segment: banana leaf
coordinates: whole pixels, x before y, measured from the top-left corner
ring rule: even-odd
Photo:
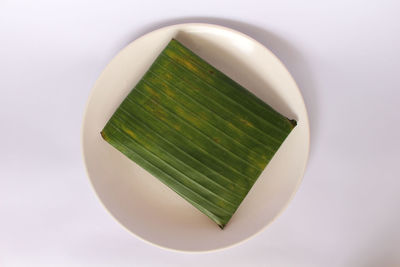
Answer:
[[[289,134],[296,125],[296,121],[284,117],[243,87],[209,64],[173,38],[142,78],[123,101],[101,132],[102,138],[154,176],[210,218],[222,228],[226,225],[268,163]]]

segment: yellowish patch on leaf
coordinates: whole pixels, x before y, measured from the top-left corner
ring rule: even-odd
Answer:
[[[179,131],[181,130],[181,126],[179,125],[175,125],[173,126],[174,128],[175,129]]]
[[[195,72],[197,72],[198,71],[196,67],[191,63],[187,60],[186,60],[179,55],[178,55],[175,53],[168,51],[164,52],[171,58],[179,62],[184,65],[189,69]]]
[[[169,89],[166,89],[165,92],[169,97],[171,97],[175,96],[174,92]]]
[[[176,107],[175,110],[177,114],[185,116],[186,115],[183,109],[179,107]]]
[[[247,126],[252,127],[253,127],[253,124],[248,121],[244,119],[240,118],[240,121]]]
[[[101,131],[101,135],[103,139],[108,141],[109,140],[111,139],[107,136],[109,135],[105,135],[107,134],[103,131]]]
[[[159,99],[159,94],[149,86],[148,85],[144,85],[144,87],[150,94],[158,99]]]
[[[201,127],[202,123],[201,122],[197,117],[191,116],[186,116],[189,118],[187,119],[191,121],[190,122],[198,127]]]
[[[195,72],[199,71],[197,69],[197,68],[188,61],[183,61],[183,63],[186,67]]]
[[[258,162],[257,166],[258,166],[259,169],[263,170],[265,168],[266,164],[263,162]],[[264,159],[264,156],[263,157]]]
[[[217,205],[221,207],[225,207],[226,205],[224,201],[222,200],[220,200],[216,202]]]
[[[131,130],[123,126],[122,125],[122,130],[130,136],[135,139],[137,138],[136,134]]]

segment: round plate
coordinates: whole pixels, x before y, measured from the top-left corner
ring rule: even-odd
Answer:
[[[222,249],[243,242],[261,231],[278,216],[293,196],[303,176],[309,152],[309,124],[306,109],[300,92],[292,77],[280,61],[269,50],[253,39],[237,31],[219,26],[206,24],[181,24],[162,28],[147,34],[134,41],[122,50],[106,67],[95,84],[87,104],[83,122],[82,135],[83,155],[88,175],[96,193],[105,207],[126,229],[140,238],[155,245],[174,250],[198,252]],[[274,156],[226,227],[222,230],[207,217],[155,178],[111,146],[101,138],[100,132],[115,110],[144,74],[158,55],[172,38],[176,38],[201,57],[239,83],[284,115],[297,120],[298,124]]]

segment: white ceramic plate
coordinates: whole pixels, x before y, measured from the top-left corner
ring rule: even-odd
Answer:
[[[258,233],[271,223],[286,206],[294,194],[303,176],[309,152],[309,124],[306,109],[300,91],[289,73],[280,61],[267,49],[252,38],[231,29],[209,24],[181,24],[163,28],[144,35],[127,46],[109,63],[95,84],[87,104],[83,122],[82,137],[83,155],[89,178],[100,200],[115,219],[136,236],[155,245],[174,250],[198,252],[217,250],[243,242]],[[107,143],[100,137],[100,132],[115,110],[171,39],[176,38],[197,54],[239,83],[284,115],[297,120],[298,124],[266,168],[226,227],[223,231],[207,217],[167,187]]]

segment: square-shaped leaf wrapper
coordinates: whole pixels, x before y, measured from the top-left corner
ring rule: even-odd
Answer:
[[[240,85],[209,64],[173,38],[142,78],[121,104],[101,132],[102,137],[110,144],[157,178],[223,228],[235,212],[261,173],[288,135],[296,125],[296,121],[287,119]]]

